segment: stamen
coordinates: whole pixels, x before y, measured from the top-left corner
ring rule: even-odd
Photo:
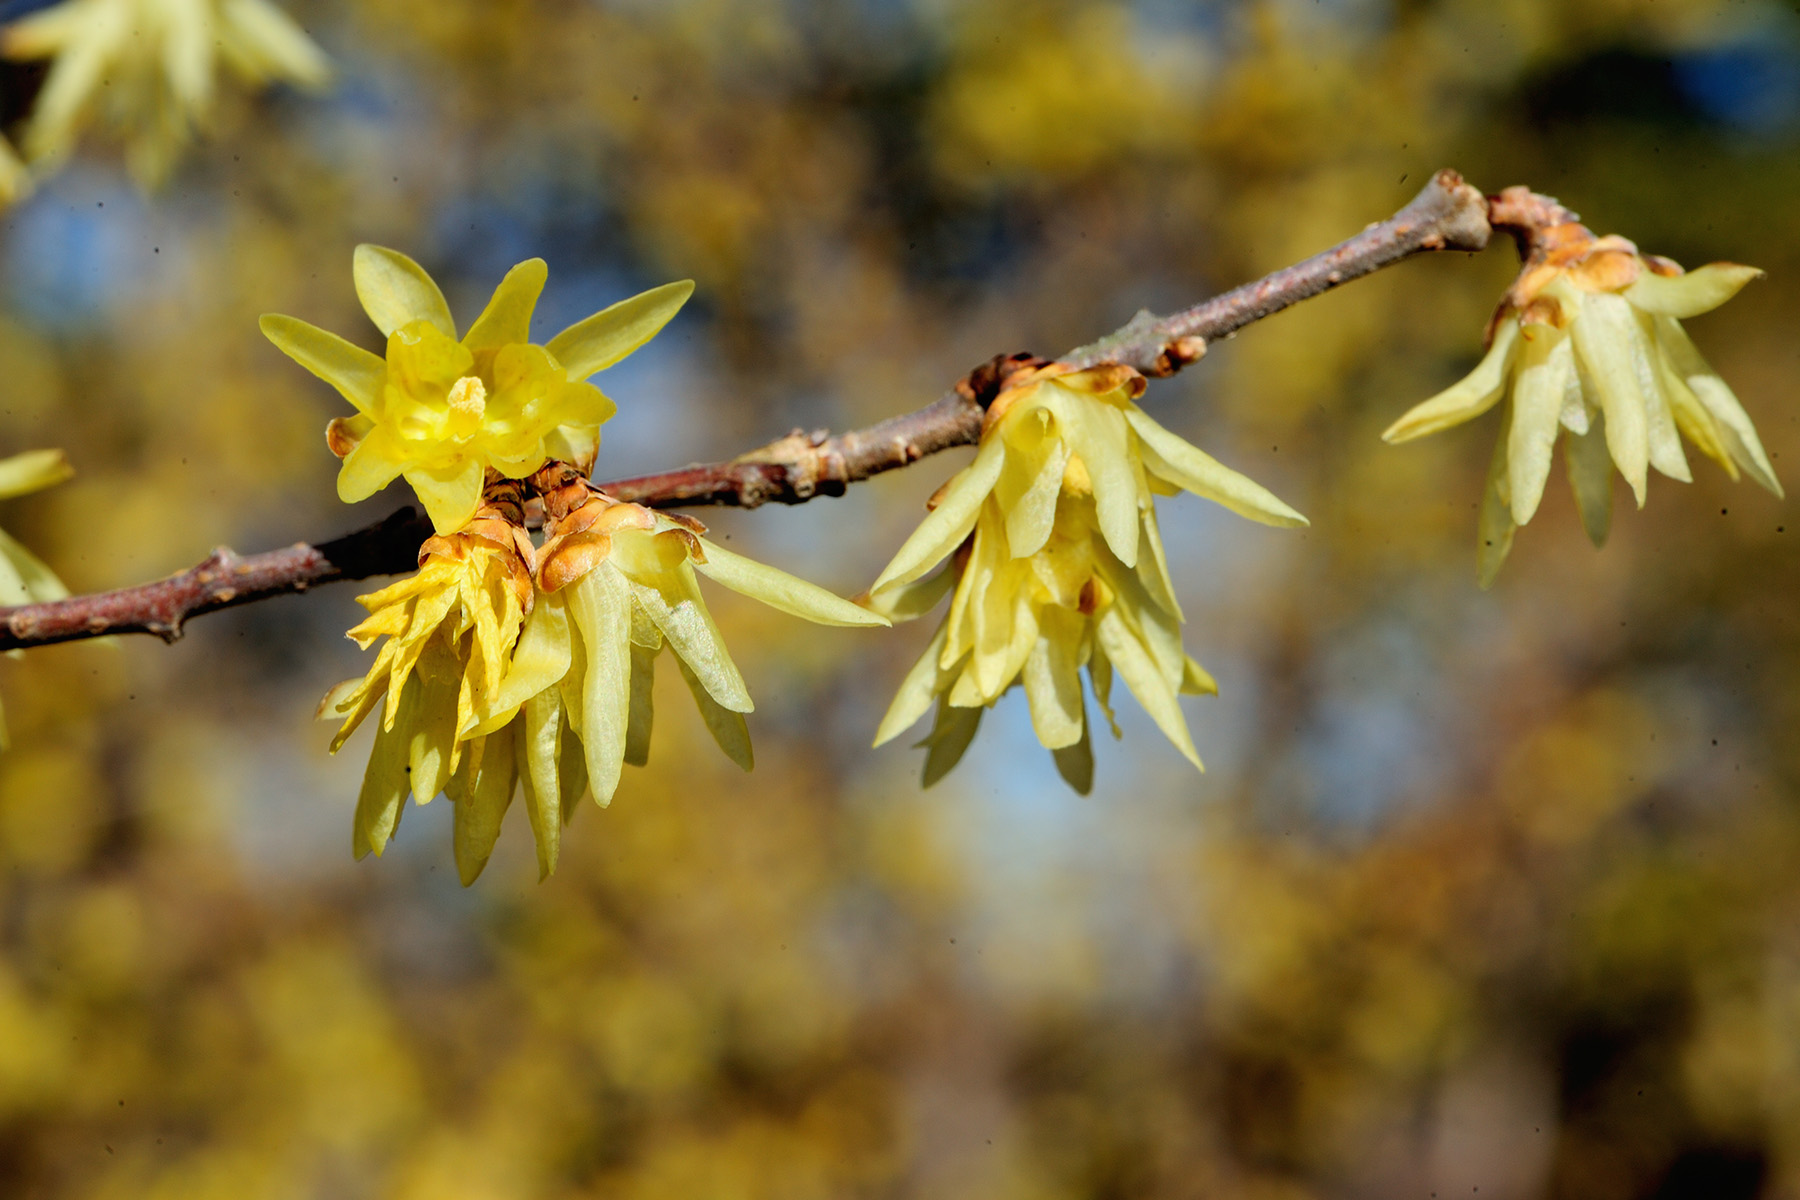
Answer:
[[[485,412],[486,388],[482,381],[476,376],[466,376],[457,380],[450,390],[448,396],[448,407],[453,414],[480,419]]]

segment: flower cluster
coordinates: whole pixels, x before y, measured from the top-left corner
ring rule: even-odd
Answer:
[[[1298,526],[1306,520],[1278,498],[1157,424],[1134,403],[1147,384],[1138,372],[1115,364],[1081,371],[1053,362],[1014,373],[988,408],[977,458],[942,489],[931,512],[872,586],[869,605],[896,620],[920,616],[950,593],[949,614],[902,685],[876,736],[878,745],[896,736],[937,705],[923,775],[928,787],[952,768],[971,742],[983,712],[1017,683],[1025,690],[1035,731],[1069,784],[1085,794],[1092,782],[1092,756],[1080,672],[1085,667],[1095,697],[1117,737],[1109,700],[1115,669],[1161,730],[1197,768],[1201,765],[1179,707],[1178,693],[1216,693],[1211,677],[1183,651],[1179,627],[1183,619],[1171,586],[1156,518],[1153,496],[1187,490],[1266,524]]]
[[[1688,272],[1669,260],[1644,254],[1621,236],[1598,237],[1570,219],[1540,232],[1526,265],[1494,316],[1487,355],[1469,376],[1405,414],[1383,434],[1388,442],[1404,442],[1467,421],[1505,400],[1502,430],[1491,464],[1478,527],[1478,573],[1482,587],[1491,586],[1509,551],[1516,531],[1536,514],[1550,470],[1555,444],[1563,433],[1567,470],[1585,529],[1598,546],[1609,530],[1614,466],[1644,505],[1649,467],[1680,481],[1691,481],[1682,436],[1736,479],[1741,471],[1778,496],[1783,492],[1754,426],[1728,385],[1708,366],[1680,325],[1680,320],[1713,310],[1762,273],[1755,268],[1720,262]]]
[[[266,0],[66,0],[0,29],[0,55],[13,60],[53,60],[24,132],[24,151],[32,163],[55,163],[68,155],[85,125],[96,124],[126,143],[129,166],[144,186],[159,184],[212,109],[219,61],[250,84],[283,81],[316,88],[326,82],[331,72],[323,52],[292,20]],[[0,169],[0,184],[11,173]]]
[[[588,790],[604,806],[619,787],[623,766],[647,760],[654,659],[670,648],[710,731],[733,762],[750,769],[749,694],[699,591],[696,573],[794,615],[827,625],[884,625],[886,619],[806,582],[707,542],[700,522],[613,500],[586,479],[613,403],[585,379],[642,346],[671,319],[691,292],[691,282],[672,283],[614,305],[539,345],[529,342],[529,321],[547,274],[539,259],[516,265],[460,341],[441,292],[417,263],[393,251],[365,245],[355,252],[355,281],[365,309],[388,340],[385,360],[293,317],[265,316],[261,327],[277,347],[336,388],[358,411],[329,425],[327,443],[344,459],[338,490],[345,501],[361,500],[402,475],[413,485],[438,532],[421,547],[419,573],[361,599],[372,615],[349,633],[365,650],[385,638],[366,677],[339,685],[321,705],[321,715],[344,717],[333,751],[379,706],[381,716],[354,822],[353,851],[381,853],[397,828],[407,795],[424,804],[442,791],[455,805],[455,859],[465,884],[481,874],[516,791],[524,796],[544,876],[558,863],[561,828]],[[545,516],[541,547],[526,532],[526,504],[535,500]]]
[[[68,591],[50,568],[4,530],[0,530],[0,607],[47,602],[66,598]],[[0,460],[0,501],[36,492],[66,481],[74,473],[62,450],[47,449],[26,452]],[[6,749],[8,741],[4,717],[0,713],[0,749]]]

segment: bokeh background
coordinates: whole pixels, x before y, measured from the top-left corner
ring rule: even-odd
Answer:
[[[1560,477],[1492,593],[1473,584],[1475,506],[1497,418],[1396,450],[1377,437],[1395,415],[1467,370],[1515,257],[1504,247],[1411,262],[1256,326],[1145,398],[1150,412],[1308,512],[1309,531],[1265,530],[1187,496],[1162,516],[1196,654],[1224,690],[1186,710],[1210,771],[1196,776],[1127,699],[1122,745],[1103,739],[1092,797],[1066,790],[1012,695],[949,780],[921,793],[918,752],[867,741],[930,626],[822,631],[721,593],[714,604],[757,699],[753,775],[717,755],[670,673],[649,765],[570,827],[559,874],[540,885],[520,811],[476,887],[456,885],[447,800],[409,811],[386,858],[351,861],[348,830],[368,733],[333,760],[315,700],[365,664],[341,632],[360,616],[351,584],[197,620],[184,642],[55,647],[0,666],[14,748],[0,760],[0,1193],[102,1200],[670,1198],[685,1200],[1434,1197],[1800,1197],[1800,513],[1696,458],[1694,485],[1656,478],[1642,513],[1621,489],[1611,545],[1587,545]],[[336,503],[322,428],[342,403],[259,337],[257,314],[287,311],[377,346],[350,287],[351,247],[373,239],[419,257],[467,321],[512,262],[547,257],[546,333],[642,286],[692,276],[697,297],[657,342],[597,381],[620,403],[598,465],[611,478],[734,453],[797,427],[847,427],[920,406],[990,354],[1073,347],[1147,307],[1165,312],[1300,258],[1393,211],[1439,166],[1558,195],[1596,227],[1682,261],[1747,260],[1771,274],[1689,330],[1742,396],[1791,487],[1800,450],[1800,12],[1774,0],[290,0],[341,72],[326,96],[227,89],[208,139],[152,197],[98,144],[0,220],[0,450],[66,446],[79,478],[0,513],[80,591],[160,577],[227,543],[245,552],[336,535],[407,501],[401,486],[353,511]],[[963,455],[948,454],[802,507],[698,514],[732,544],[849,594],[867,585]]]

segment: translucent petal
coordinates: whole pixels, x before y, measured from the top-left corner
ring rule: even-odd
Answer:
[[[791,615],[820,624],[840,626],[886,626],[891,623],[882,615],[861,607],[826,590],[773,567],[725,549],[715,543],[702,540],[705,559],[692,562],[693,569],[722,585]]]
[[[463,344],[473,350],[502,347],[530,341],[529,327],[532,315],[547,278],[547,265],[542,258],[532,258],[518,264],[511,269],[496,289],[487,306],[463,339]]]
[[[626,745],[624,760],[628,765],[641,766],[647,764],[654,719],[654,668],[659,649],[638,644],[634,640],[630,648],[632,657],[630,702]]]
[[[213,54],[216,38],[213,28],[211,6],[191,0],[162,0],[166,12],[180,7],[187,9],[174,20],[165,19],[161,39],[161,63],[168,91],[178,107],[193,115],[202,115],[212,102],[214,75]]]
[[[628,583],[610,564],[601,565],[570,587],[570,611],[581,633],[587,671],[581,694],[581,739],[585,751],[590,785],[602,807],[610,803],[621,777],[629,726],[632,664],[629,638],[631,593]]]
[[[1175,691],[1142,645],[1129,631],[1115,609],[1103,614],[1097,625],[1097,636],[1112,666],[1116,668],[1140,704],[1179,751],[1200,770],[1204,769],[1187,728]]]
[[[582,797],[587,792],[588,780],[583,747],[571,724],[565,700],[559,751],[559,777],[562,819],[565,824],[570,820]]]
[[[553,873],[558,863],[562,822],[560,768],[560,740],[565,726],[563,707],[555,690],[533,695],[523,706],[517,751],[520,762],[517,767],[535,843],[541,881]]]
[[[753,752],[743,714],[723,707],[715,701],[704,684],[686,662],[677,655],[677,660],[682,676],[692,695],[707,728],[726,755],[743,770],[750,771],[753,767]]]
[[[1094,763],[1090,735],[1084,722],[1079,740],[1068,746],[1054,749],[1052,753],[1054,762],[1059,774],[1070,787],[1080,795],[1086,796],[1091,792],[1094,770]]]
[[[1643,392],[1632,350],[1638,329],[1629,304],[1618,295],[1581,293],[1581,309],[1571,328],[1580,364],[1599,395],[1608,446],[1616,466],[1632,488],[1640,508],[1645,502],[1649,449],[1648,402]]]
[[[1080,639],[1085,631],[1086,620],[1080,614],[1054,608],[1043,613],[1039,634],[1024,664],[1021,677],[1029,705],[1033,726],[1041,744],[1054,750],[1075,744],[1084,734],[1084,704],[1077,664]]]
[[[31,603],[30,595],[10,555],[0,554],[0,605],[9,607]]]
[[[411,726],[417,712],[419,686],[416,681],[405,689],[400,708],[400,718],[391,730],[378,725],[353,820],[353,854],[359,860],[371,851],[380,856],[397,829],[404,801],[410,790],[408,771]]]
[[[570,672],[573,632],[569,626],[565,602],[553,602],[541,594],[522,628],[504,678],[478,715],[483,727],[476,732],[489,732],[488,726],[502,718],[507,719],[532,696],[554,687]]]
[[[1047,383],[1044,394],[1055,399],[1055,411],[1064,428],[1064,437],[1087,471],[1091,483],[1099,529],[1111,550],[1126,566],[1134,566],[1137,560],[1140,505],[1150,502],[1140,489],[1137,473],[1133,468],[1130,429],[1125,414],[1117,407],[1072,390]]]
[[[735,711],[750,712],[754,707],[741,676],[730,656],[721,634],[696,590],[652,587],[634,581],[631,585],[633,598],[651,617],[674,651],[705,684],[716,700]]]
[[[1547,324],[1532,324],[1525,328],[1513,393],[1508,450],[1512,520],[1518,525],[1527,524],[1538,509],[1548,475],[1569,380],[1575,376],[1573,345],[1567,335]]]
[[[922,744],[928,749],[922,775],[922,787],[932,787],[957,765],[975,736],[985,709],[981,707],[954,707],[940,700],[932,732]]]
[[[456,339],[456,329],[442,292],[426,272],[412,258],[393,250],[365,243],[356,248],[353,261],[353,274],[357,293],[366,313],[385,337],[413,320],[425,320],[448,338]]]
[[[60,49],[33,104],[23,144],[27,157],[35,162],[60,159],[73,148],[77,126],[101,82],[122,37],[129,35],[127,12],[117,8],[98,12],[86,6],[64,5],[37,19],[48,24],[56,11],[68,11],[76,25]],[[34,40],[29,19],[5,29],[6,49],[10,57],[30,57]]]
[[[8,499],[37,492],[65,481],[73,476],[74,470],[61,449],[41,449],[21,453],[0,460],[0,499]]]
[[[362,414],[376,414],[387,369],[385,360],[335,335],[296,318],[278,314],[265,314],[259,321],[260,329],[274,345],[304,368],[332,386]]]
[[[663,285],[617,303],[562,331],[549,342],[546,348],[567,369],[570,380],[582,380],[624,358],[655,336],[676,314],[694,290],[693,281],[680,281]]]
[[[1512,418],[1509,412],[1493,452],[1478,518],[1477,573],[1479,586],[1485,590],[1491,587],[1510,552],[1516,530],[1513,514],[1508,450]]]
[[[1638,375],[1640,388],[1646,400],[1646,421],[1650,464],[1665,475],[1683,482],[1691,482],[1691,474],[1681,443],[1678,429],[1664,384],[1667,372],[1662,369],[1663,356],[1658,347],[1652,319],[1649,315],[1633,311],[1636,336],[1631,343],[1632,361]]]
[[[1046,408],[1033,406],[1007,417],[1000,432],[1008,449],[993,493],[1005,516],[1005,530],[1010,553],[1016,557],[1037,553],[1050,536],[1068,457],[1068,444],[1055,426],[1055,416]]]
[[[936,508],[931,511],[902,546],[871,588],[872,593],[919,578],[956,549],[974,526],[981,507],[996,483],[1004,460],[1004,444],[999,438],[989,437],[984,440],[973,462],[950,481]]]
[[[330,80],[330,64],[323,52],[288,15],[265,0],[226,0],[220,11],[226,27],[227,45],[236,59],[264,78],[278,78],[317,88]]]
[[[0,555],[16,575],[24,598],[7,603],[42,603],[65,599],[69,594],[68,589],[44,562],[5,531],[0,529]]]
[[[1596,415],[1594,428],[1587,435],[1572,435],[1564,440],[1565,465],[1585,532],[1596,547],[1603,546],[1609,531],[1612,503],[1612,464],[1605,437],[1604,417]]]
[[[1750,281],[1765,275],[1760,269],[1731,263],[1713,263],[1676,277],[1665,277],[1646,270],[1622,294],[1624,299],[1643,312],[1678,319],[1693,317],[1715,309],[1730,299]]]
[[[1677,321],[1672,318],[1659,317],[1655,323],[1657,342],[1671,368],[1684,379],[1705,409],[1715,420],[1731,456],[1748,475],[1779,498],[1784,493],[1750,418],[1729,386],[1710,368]]]
[[[1240,515],[1265,524],[1290,527],[1306,526],[1307,519],[1253,480],[1226,467],[1134,407],[1125,413],[1143,448],[1146,465],[1151,472],[1195,494],[1215,502]]]
[[[495,734],[468,743],[464,769],[448,790],[454,803],[453,853],[463,886],[471,886],[484,869],[499,834],[517,782],[515,743],[521,723],[514,721]]]
[[[877,731],[872,745],[878,747],[897,736],[926,714],[939,690],[940,672],[938,661],[945,641],[947,625],[940,625],[922,656],[917,659],[903,680]]]
[[[416,682],[407,684],[409,690],[416,687],[419,694],[417,715],[412,723],[407,752],[410,790],[416,802],[427,803],[443,792],[450,778],[457,754],[456,729],[458,686],[454,677],[438,677],[422,672]]]
[[[1189,656],[1185,661],[1184,671],[1179,690],[1181,694],[1202,695],[1219,695],[1219,689],[1215,679],[1195,660]]]
[[[1388,443],[1398,443],[1434,433],[1469,420],[1484,413],[1500,399],[1520,332],[1519,320],[1509,317],[1499,323],[1493,343],[1482,360],[1468,376],[1444,391],[1413,408],[1385,431],[1382,436]]]
[[[447,534],[459,530],[472,519],[481,502],[485,468],[477,459],[454,459],[444,466],[413,466],[405,472],[405,477],[416,493],[438,533]],[[352,454],[352,459],[375,439],[372,434]],[[346,458],[345,469],[349,468],[350,460]]]
[[[889,588],[879,596],[868,597],[867,603],[872,610],[878,612],[895,622],[903,622],[918,618],[936,606],[957,582],[959,575],[952,564],[947,564],[936,572],[907,584]]]

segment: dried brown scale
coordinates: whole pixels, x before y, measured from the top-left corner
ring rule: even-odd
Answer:
[[[578,487],[567,464],[553,464],[515,487],[513,525],[550,524],[586,502],[591,489],[610,498],[661,509],[685,506],[796,503],[843,492],[848,485],[950,448],[978,442],[986,408],[1011,374],[1046,362],[1030,354],[997,355],[925,408],[840,435],[796,431],[729,461]],[[1172,374],[1202,357],[1208,345],[1280,310],[1421,252],[1483,249],[1494,227],[1512,232],[1528,255],[1532,232],[1575,220],[1572,213],[1522,187],[1487,199],[1452,170],[1442,170],[1402,211],[1321,254],[1166,318],[1142,311],[1118,331],[1056,360],[1078,369],[1113,362],[1152,377]],[[432,530],[421,514],[408,507],[373,525],[317,547],[305,544],[240,559],[224,548],[197,568],[155,583],[0,611],[0,651],[112,634],[148,631],[173,642],[189,617],[334,581],[410,572]],[[218,573],[227,567],[234,579],[226,584]]]

